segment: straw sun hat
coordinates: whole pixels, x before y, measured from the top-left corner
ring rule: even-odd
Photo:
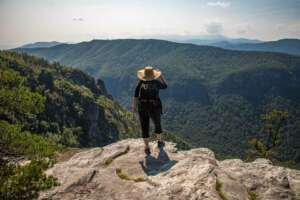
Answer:
[[[137,75],[137,77],[141,80],[148,81],[156,79],[161,76],[161,71],[153,69],[153,67],[149,66],[147,66],[142,69],[138,70]]]

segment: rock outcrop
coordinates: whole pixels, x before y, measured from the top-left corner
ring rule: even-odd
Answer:
[[[176,199],[181,200],[256,200],[275,200],[279,199],[290,200],[296,200],[300,199],[300,171],[290,169],[272,165],[268,160],[262,159],[258,159],[251,163],[247,163],[237,159],[218,161],[211,150],[204,148],[199,148],[186,151],[177,151],[175,144],[167,142],[163,149],[158,149],[155,143],[151,143],[152,154],[146,157],[143,151],[143,142],[139,139],[128,139],[100,148],[95,148],[83,151],[74,155],[73,157],[66,161],[55,164],[54,167],[48,170],[47,174],[57,177],[60,183],[60,186],[41,193],[39,199],[83,199],[108,200],[112,199],[133,200],[139,199],[156,200]]]

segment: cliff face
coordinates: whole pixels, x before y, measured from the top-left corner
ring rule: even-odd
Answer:
[[[139,139],[127,139],[101,148],[95,148],[83,151],[74,155],[73,157],[66,161],[58,163],[46,172],[57,177],[61,185],[48,191],[41,193],[39,199],[131,199],[158,199],[162,200],[167,199],[185,199],[236,200],[261,199],[265,200],[290,199],[300,199],[300,171],[274,166],[268,160],[260,159],[250,163],[246,163],[237,159],[218,161],[211,150],[204,148],[199,148],[186,151],[177,151],[174,143],[167,143],[163,149],[158,149],[154,143],[151,143],[152,155],[145,157],[143,150],[143,142]]]
[[[79,70],[60,65],[59,63],[48,63],[47,61],[23,54],[19,54],[6,51],[0,51],[0,68],[1,72],[9,74],[18,73],[24,80],[24,85],[28,87],[31,91],[38,92],[45,100],[42,111],[34,118],[31,116],[22,120],[25,129],[50,138],[56,142],[61,143],[67,146],[95,146],[104,145],[125,138],[138,136],[137,125],[132,114],[127,111],[116,102],[112,98],[106,90],[104,82],[100,79],[96,79]],[[0,120],[5,120],[5,115],[0,110]],[[0,79],[1,83],[7,79],[0,73]],[[1,85],[0,89],[5,87]],[[0,106],[5,107],[2,103]]]

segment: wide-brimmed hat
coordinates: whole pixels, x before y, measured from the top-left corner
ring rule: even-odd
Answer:
[[[149,66],[147,66],[142,69],[138,70],[137,75],[137,77],[141,80],[147,81],[156,79],[161,76],[161,71],[153,69],[153,67]]]

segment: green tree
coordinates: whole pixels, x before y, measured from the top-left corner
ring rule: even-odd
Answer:
[[[11,124],[5,121],[0,120],[0,141],[4,142],[4,147],[7,151],[12,153],[18,156],[22,155],[29,159],[41,159],[45,157],[52,157],[57,150],[57,146],[55,144],[51,144],[47,139],[39,135],[31,133],[28,131],[22,131],[22,126],[17,124]]]
[[[30,88],[26,86],[26,78],[22,76],[17,72],[11,69],[4,67],[0,59],[0,142],[1,146],[0,151],[0,199],[10,200],[21,199],[27,200],[37,198],[40,190],[47,189],[58,184],[57,183],[55,177],[44,175],[44,170],[50,166],[53,160],[44,158],[51,158],[57,149],[55,144],[50,144],[44,137],[23,130],[26,125],[26,120],[31,119],[35,119],[36,115],[44,110],[45,98],[37,92],[33,92]],[[29,163],[24,166],[20,166],[18,163],[10,162],[1,157],[7,155],[15,157],[24,156],[28,159],[31,159]]]
[[[274,160],[274,158],[276,154],[276,149],[280,144],[280,140],[282,129],[288,117],[288,112],[284,110],[283,110],[274,109],[269,112],[261,116],[261,118],[263,122],[262,133],[265,133],[264,134],[261,138],[263,139],[254,138],[249,141],[249,143],[252,147],[252,148],[248,153],[248,159],[259,157],[268,158],[266,159]]]
[[[34,199],[38,197],[38,192],[52,187],[58,185],[56,178],[52,177],[53,176],[48,177],[42,172],[49,167],[50,163],[45,160],[34,160],[28,164],[22,167],[17,165],[10,164],[5,162],[0,163],[0,199],[11,200],[30,200]]]
[[[78,137],[79,136],[82,134],[82,128],[80,127],[72,128],[68,128],[64,127],[63,132],[62,134],[60,143],[66,146],[74,147],[78,147],[79,146]]]
[[[0,119],[4,119],[13,123],[16,123],[22,121],[26,118],[30,117],[31,118],[35,117],[35,114],[42,112],[44,110],[44,106],[45,98],[41,95],[35,92],[32,92],[29,87],[26,87],[25,82],[26,82],[26,78],[22,76],[17,72],[13,70],[9,69],[0,69]]]

